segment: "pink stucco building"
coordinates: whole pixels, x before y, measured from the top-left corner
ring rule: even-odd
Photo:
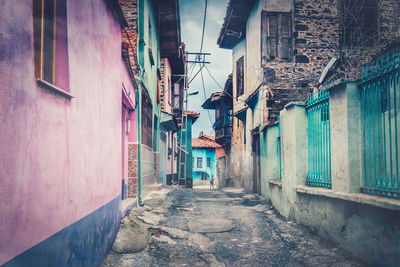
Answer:
[[[5,0],[1,2],[0,17],[0,84],[0,182],[0,266],[96,266],[104,257],[111,245],[119,226],[120,210],[124,179],[128,174],[127,143],[136,141],[135,86],[127,64],[121,53],[121,26],[125,23],[117,1],[111,0],[45,0]]]
[[[177,121],[173,115],[174,100],[179,102],[179,98],[174,99],[174,88],[171,66],[168,58],[161,58],[161,81],[160,85],[161,89],[161,112],[162,110],[161,119],[160,154],[160,179],[161,183],[168,183],[168,184],[177,179],[177,135],[176,133],[179,128]],[[179,86],[175,87],[179,90]]]

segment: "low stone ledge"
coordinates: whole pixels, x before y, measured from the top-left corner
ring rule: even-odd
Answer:
[[[280,188],[282,188],[282,181],[279,179],[272,179],[268,180],[268,183],[276,186]]]
[[[377,207],[391,210],[400,211],[400,200],[391,199],[359,193],[345,193],[332,191],[331,189],[327,189],[307,186],[298,186],[293,189],[298,193],[313,195],[321,196],[349,201],[358,203]]]

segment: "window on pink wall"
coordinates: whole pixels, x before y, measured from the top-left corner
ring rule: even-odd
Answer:
[[[68,49],[67,26],[67,7],[66,0],[33,0],[34,47],[35,69],[35,76],[39,79],[56,86],[66,91],[69,91]]]

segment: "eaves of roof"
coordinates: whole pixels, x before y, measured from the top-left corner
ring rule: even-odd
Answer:
[[[230,0],[228,4],[226,14],[217,42],[220,48],[232,49],[238,42],[245,38],[246,32],[246,23],[249,15],[254,5],[255,0]]]

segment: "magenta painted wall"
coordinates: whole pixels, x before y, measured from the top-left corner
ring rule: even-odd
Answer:
[[[121,58],[121,36],[120,25],[107,8],[104,0],[69,0],[67,7],[68,30],[69,92],[76,97],[70,100],[37,85],[34,74],[32,0],[2,0],[0,6],[0,32],[2,36],[0,40],[0,180],[0,265],[10,259],[114,199],[121,193],[122,162],[121,143],[122,130],[121,119],[122,83],[129,84],[130,80],[126,69]],[[132,111],[131,133],[136,133],[136,116]]]

